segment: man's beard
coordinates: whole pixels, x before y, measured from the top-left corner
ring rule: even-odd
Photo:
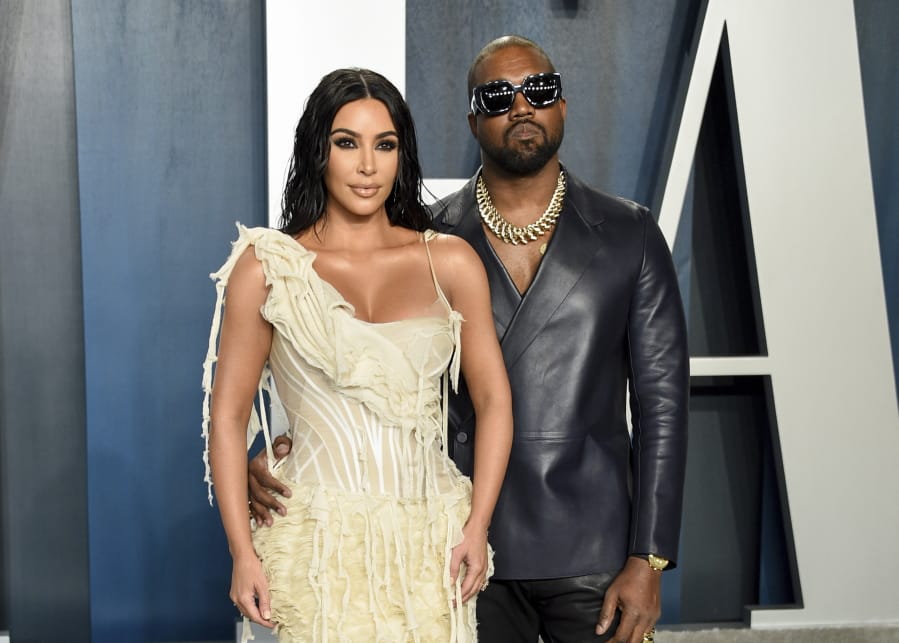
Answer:
[[[532,123],[531,124],[542,129],[544,135],[542,140],[518,141],[517,146],[513,147],[510,143],[510,131],[506,132],[504,136],[504,145],[498,146],[482,143],[483,153],[489,158],[501,169],[509,174],[524,176],[531,175],[542,169],[557,152],[562,142],[563,132],[561,127],[556,137],[550,137],[542,126]]]

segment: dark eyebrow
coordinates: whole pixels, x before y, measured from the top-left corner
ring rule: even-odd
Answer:
[[[361,138],[360,134],[352,130],[345,128],[338,128],[331,132],[332,136],[339,133],[343,133],[356,138]],[[391,136],[393,136],[398,138],[398,134],[394,130],[389,130],[376,135],[375,138],[379,140]]]

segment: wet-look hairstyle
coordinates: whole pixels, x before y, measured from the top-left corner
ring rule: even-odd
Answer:
[[[294,147],[282,200],[281,231],[293,236],[314,226],[325,214],[328,196],[324,176],[329,161],[331,129],[335,115],[346,103],[367,98],[379,100],[387,109],[399,139],[397,177],[385,205],[390,224],[421,231],[431,227],[431,216],[421,200],[421,175],[414,125],[410,110],[397,88],[381,74],[365,69],[353,68],[336,70],[324,76],[309,98],[296,129]]]

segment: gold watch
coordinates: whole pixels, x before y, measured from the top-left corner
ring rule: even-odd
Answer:
[[[647,554],[647,561],[651,569],[655,571],[662,571],[668,566],[670,561],[668,559],[652,554]]]

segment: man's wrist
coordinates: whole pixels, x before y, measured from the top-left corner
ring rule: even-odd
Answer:
[[[631,554],[631,556],[644,560],[652,570],[660,572],[669,567],[670,563],[668,559],[658,555],[659,554],[648,553],[650,554]]]

